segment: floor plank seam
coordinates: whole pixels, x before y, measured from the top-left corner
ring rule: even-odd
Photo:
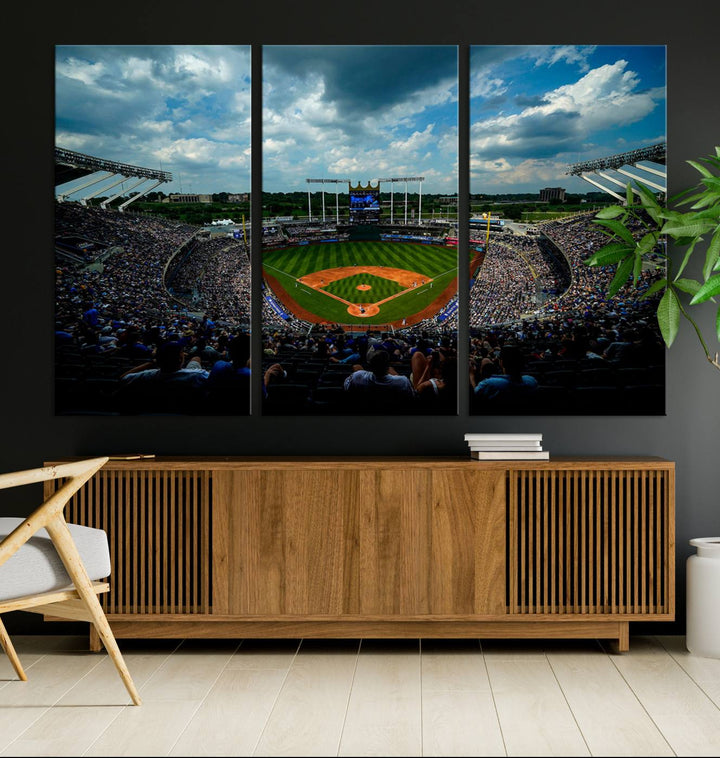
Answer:
[[[171,746],[166,755],[171,755],[176,746],[180,741],[182,737],[209,696],[222,675],[226,670],[234,655],[238,652],[242,645],[243,639],[237,645],[233,651],[228,657],[224,665],[218,672],[217,675],[208,688],[203,697],[199,701],[197,706],[189,716],[184,728],[180,731],[176,739]]]
[[[481,641],[479,641],[482,656],[491,696],[496,719],[505,755],[505,757],[509,755],[504,732],[498,710],[493,686],[489,669],[487,665],[487,661],[484,648],[483,649]]]
[[[281,684],[274,698],[272,706],[269,710],[264,724],[252,749],[250,755],[255,756],[267,728],[267,726],[271,719],[283,689],[288,679],[289,673],[297,658],[299,652],[302,646],[303,641],[302,638],[299,642],[292,659],[287,667]]]
[[[363,641],[360,638],[356,654],[355,663],[349,689],[344,713],[342,726],[340,730],[340,734],[337,747],[336,756],[340,756],[343,738],[354,685]]]
[[[564,700],[583,742],[589,756],[593,756],[593,752],[592,752],[574,711],[569,701],[550,659],[545,651],[545,658]]]
[[[75,682],[69,685],[67,689],[56,698],[54,702],[49,705],[44,707],[41,713],[19,734],[9,743],[2,749],[1,754],[12,755],[12,753],[8,753],[12,745],[23,739],[24,735],[47,713],[53,708],[58,706],[59,702],[93,670],[102,662],[101,658],[97,663]],[[43,654],[35,662],[28,667],[28,671],[32,670],[32,666],[37,664],[46,658],[50,658],[50,654]],[[28,682],[21,682],[25,686]],[[73,652],[71,651],[59,651],[62,652]]]
[[[663,644],[661,640],[656,637],[652,637],[670,657],[681,670],[695,685],[707,698],[716,709],[720,712],[720,705],[707,693],[703,687],[695,678],[681,663],[669,649]]]
[[[612,655],[608,657],[622,679],[626,684],[641,707],[648,717],[651,722],[663,739],[674,756],[677,756],[677,753],[672,745],[659,725],[650,713],[633,687],[620,670]],[[668,656],[669,654],[663,647],[663,649]]]
[[[106,733],[128,708],[133,707],[143,707],[141,706],[136,706],[126,703],[120,710],[113,720],[111,720],[105,728],[90,744],[83,752],[82,756],[86,755],[92,750],[96,743],[102,739]],[[143,684],[138,687],[138,691],[142,698],[144,688],[148,685],[157,673],[180,647],[184,640],[180,640],[175,647],[166,654],[162,660],[158,663],[153,672]]]

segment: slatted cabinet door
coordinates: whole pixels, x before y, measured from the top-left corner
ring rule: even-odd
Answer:
[[[569,614],[638,617],[660,619],[674,613],[674,511],[672,503],[673,471],[664,469],[631,469],[575,468],[560,470],[537,469],[509,471],[508,496],[509,545],[508,568],[508,603],[511,614]]]
[[[104,467],[73,497],[66,510],[66,521],[103,529],[108,533],[111,563],[110,591],[100,598],[107,615],[204,615],[212,612],[211,579],[211,535],[210,478],[208,471],[181,468],[141,469]],[[49,482],[46,486],[55,487],[57,482]]]

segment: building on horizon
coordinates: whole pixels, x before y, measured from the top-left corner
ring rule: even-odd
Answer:
[[[540,202],[550,202],[554,201],[565,202],[565,198],[566,190],[561,187],[548,187],[540,190]]]

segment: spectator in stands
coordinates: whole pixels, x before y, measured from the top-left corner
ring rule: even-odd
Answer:
[[[152,356],[152,349],[140,341],[141,336],[136,326],[131,325],[122,333],[118,339],[119,348],[118,355],[126,356],[135,359]]]
[[[409,378],[398,374],[390,365],[390,356],[386,350],[376,350],[368,362],[368,370],[363,369],[362,365],[356,365],[355,370],[344,380],[344,388],[359,411],[375,411],[385,413],[400,412],[407,411],[414,399],[414,392],[412,384]]]
[[[210,414],[244,415],[249,412],[250,402],[250,334],[242,333],[233,338],[228,345],[228,353],[229,361],[223,360],[215,361],[209,373],[207,382],[205,402],[205,411]],[[199,359],[201,354],[197,353]]]
[[[418,402],[422,405],[423,409],[450,412],[456,404],[457,361],[455,354],[449,354],[447,347],[445,353],[440,350],[432,350],[428,356],[418,349],[412,355],[411,363],[412,369],[412,383]]]
[[[471,371],[471,382],[474,388],[474,394],[480,406],[485,412],[500,411],[511,411],[514,405],[517,408],[525,407],[537,391],[538,383],[534,377],[523,373],[524,359],[520,348],[515,344],[507,342],[501,349],[499,363],[502,374],[492,376],[475,384],[475,374]]]
[[[186,363],[185,351],[180,341],[166,342],[158,348],[155,361],[146,363],[131,369],[121,376],[118,396],[122,413],[173,413],[190,414],[200,412],[206,384],[209,374],[202,368],[199,357],[194,357]]]

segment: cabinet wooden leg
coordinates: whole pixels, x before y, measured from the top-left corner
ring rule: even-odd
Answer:
[[[615,654],[624,653],[629,651],[629,622],[618,622],[617,626],[618,628],[618,638],[609,640],[609,646],[612,653]]]
[[[91,652],[100,652],[103,648],[101,640],[99,635],[94,625],[90,623],[89,638],[89,648]]]

